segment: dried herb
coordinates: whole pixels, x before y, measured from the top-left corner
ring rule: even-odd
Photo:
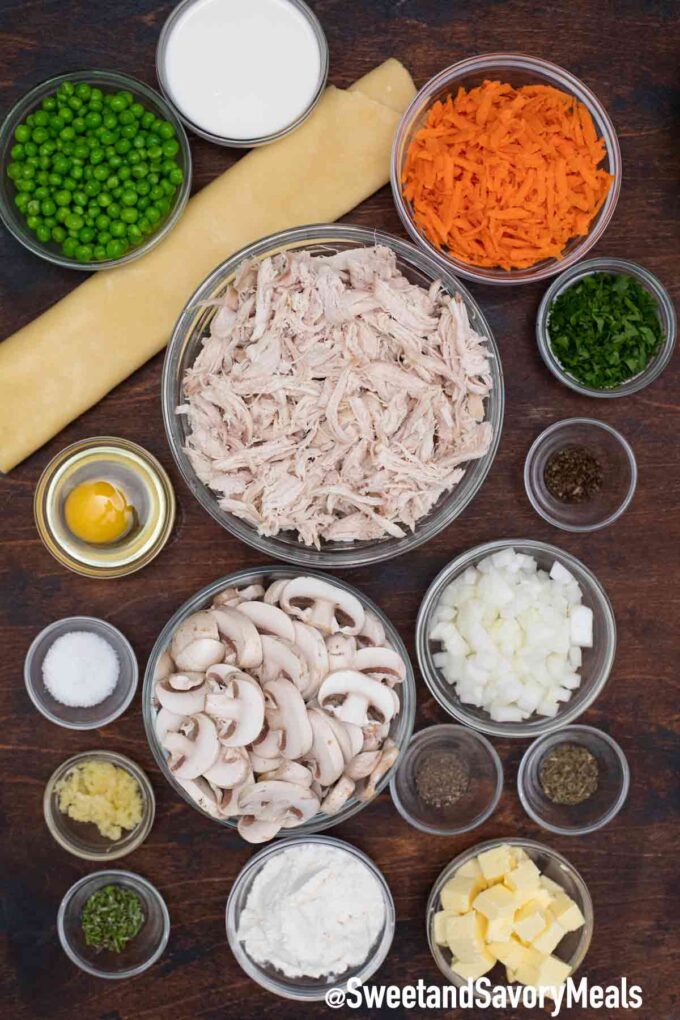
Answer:
[[[542,761],[539,770],[539,779],[544,792],[553,803],[572,806],[582,803],[591,797],[598,788],[599,769],[597,759],[586,747],[565,743],[553,748]]]
[[[592,498],[601,488],[603,480],[603,470],[597,458],[584,447],[576,446],[566,446],[552,454],[544,468],[544,480],[547,490],[558,500],[565,503],[580,503]]]
[[[140,898],[134,891],[112,884],[103,887],[89,897],[84,906],[81,916],[81,922],[86,944],[99,949],[106,949],[118,953],[139,933],[145,919]]]
[[[557,297],[550,308],[548,321],[549,341],[553,353],[564,369],[580,382],[592,388],[603,390],[615,387],[642,372],[661,347],[664,337],[654,297],[634,279],[626,275],[599,272],[590,274],[565,290]]]
[[[467,765],[455,751],[443,750],[435,750],[424,756],[417,762],[415,774],[415,783],[419,796],[426,805],[440,809],[449,807],[456,803],[468,789],[470,777]]]

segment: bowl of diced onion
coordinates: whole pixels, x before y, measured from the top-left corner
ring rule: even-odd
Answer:
[[[484,733],[511,738],[534,738],[553,731],[579,717],[601,693],[610,673],[616,652],[616,624],[611,604],[601,584],[585,565],[562,550],[546,543],[518,539],[494,541],[474,548],[452,561],[432,582],[421,605],[416,626],[416,650],[421,671],[434,697],[453,718]]]

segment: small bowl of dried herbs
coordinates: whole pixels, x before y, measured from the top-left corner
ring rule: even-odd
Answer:
[[[497,806],[503,787],[503,768],[500,758],[489,740],[481,734],[464,726],[452,724],[440,724],[423,729],[414,735],[404,753],[391,781],[390,788],[393,801],[399,812],[408,823],[421,831],[437,835],[453,835],[471,831],[489,818]]]
[[[544,829],[563,835],[585,835],[604,827],[619,813],[628,795],[630,780],[629,768],[623,751],[609,735],[595,728],[582,725],[572,725],[537,739],[524,754],[518,773],[517,784],[520,800],[527,814]]]
[[[533,443],[525,460],[524,481],[527,495],[536,512],[547,521],[560,529],[573,532],[589,532],[608,526],[618,519],[630,504],[637,485],[637,465],[631,446],[619,432],[603,422],[587,418],[571,418],[554,423],[542,432]]]
[[[578,263],[557,278],[547,291],[539,308],[536,331],[540,354],[552,374],[567,386],[583,395],[608,398],[626,396],[641,390],[657,378],[669,362],[674,348],[676,332],[676,317],[673,304],[666,290],[658,279],[641,266],[627,260],[603,257]]]
[[[72,886],[62,900],[57,917],[58,934],[62,947],[72,962],[85,972],[97,977],[112,979],[128,978],[143,972],[159,959],[166,947],[170,931],[170,919],[166,904],[157,889],[141,876],[122,870],[106,870],[87,875]]]

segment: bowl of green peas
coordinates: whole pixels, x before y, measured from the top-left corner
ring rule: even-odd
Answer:
[[[0,217],[12,235],[34,253],[58,265],[85,270],[106,269],[133,260],[160,242],[178,220],[188,200],[191,181],[191,153],[184,128],[168,104],[150,86],[118,72],[96,70],[75,72],[54,77],[35,87],[14,106],[0,129]]]

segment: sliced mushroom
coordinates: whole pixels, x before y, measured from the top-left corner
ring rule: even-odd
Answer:
[[[356,755],[360,753],[363,747],[364,735],[361,728],[352,724],[347,724],[343,722],[331,713],[325,712],[330,724],[334,731],[342,750],[344,759],[347,765]]]
[[[295,635],[291,618],[277,606],[255,601],[244,601],[237,606],[237,611],[250,619],[261,635],[271,635],[282,638],[293,643]]]
[[[203,711],[205,703],[206,691],[205,679],[202,673],[186,673],[184,674],[175,674],[156,684],[155,691],[157,699],[161,707],[176,715],[185,716],[193,715]]]
[[[251,747],[260,757],[267,758],[274,758],[280,756],[284,735],[282,730],[271,729],[266,721],[256,739],[251,743]]]
[[[341,747],[325,712],[317,708],[309,708],[307,712],[313,735],[313,741],[309,756],[312,763],[313,777],[323,786],[330,786],[340,777],[345,766],[345,761]]]
[[[354,781],[344,774],[327,794],[321,803],[320,810],[327,815],[332,815],[337,813],[344,806],[354,793],[355,787]]]
[[[401,656],[391,648],[385,647],[366,647],[358,649],[354,657],[353,668],[358,671],[366,673],[376,679],[382,680],[390,684],[401,682],[406,678],[406,666]]]
[[[328,653],[323,637],[317,629],[298,620],[294,620],[295,645],[307,664],[308,678],[307,684],[302,696],[308,701],[315,696],[322,681],[330,670]]]
[[[263,726],[265,705],[264,696],[257,682],[243,672],[233,672],[223,680],[207,678],[208,689],[205,701],[205,711],[217,720],[220,743],[228,747],[240,747],[250,744],[259,734]]]
[[[357,755],[347,766],[344,773],[353,780],[357,781],[365,778],[369,776],[378,763],[382,752],[378,750],[374,751],[362,752]]]
[[[254,583],[238,590],[239,597],[244,601],[252,601],[264,598],[265,590],[264,584]]]
[[[205,779],[216,786],[222,788],[231,788],[244,782],[251,772],[251,767],[248,752],[242,747],[230,747],[220,744],[218,755],[214,763],[203,774]]]
[[[220,640],[216,622],[209,612],[201,611],[191,615],[179,625],[172,638],[170,653],[178,670],[204,671],[211,665],[223,660],[225,651],[224,646]]]
[[[168,709],[161,707],[158,712],[155,719],[154,724],[156,735],[161,745],[167,733],[172,732],[177,732],[180,728],[184,720],[184,716],[169,711]]]
[[[336,715],[341,721],[359,726],[363,726],[373,718],[382,721],[391,721],[397,709],[392,690],[379,682],[364,674],[353,670],[342,670],[331,674],[323,681],[318,694],[319,705]]]
[[[255,784],[255,777],[253,771],[249,770],[248,774],[244,781],[236,786],[229,788],[213,788],[218,805],[221,817],[225,818],[238,816],[242,814],[239,802],[240,797],[244,792]]]
[[[262,648],[260,636],[254,624],[245,615],[230,607],[221,607],[209,611],[216,622],[219,634],[226,646],[225,662],[235,664],[244,669],[251,669],[259,666],[262,661]]]
[[[289,760],[295,760],[305,756],[312,746],[313,736],[304,701],[299,691],[291,681],[281,678],[263,684],[265,702],[265,715],[270,729],[282,730],[284,735],[281,750],[282,756]]]
[[[272,771],[266,772],[262,777],[263,780],[279,780],[311,788],[313,780],[312,772],[306,767],[297,762],[285,761]]]
[[[239,819],[237,827],[239,833],[243,839],[253,844],[257,844],[267,842],[276,836],[282,827],[280,822],[261,821],[250,815],[242,815]]]
[[[155,683],[163,680],[170,676],[174,671],[174,666],[173,661],[168,651],[164,650],[161,654],[156,665],[153,677]]]
[[[213,765],[216,760],[220,747],[214,722],[205,713],[199,713],[184,720],[180,731],[167,733],[162,745],[171,755],[169,765],[172,772],[180,779],[193,780],[204,774]]]
[[[260,677],[263,683],[283,677],[292,681],[303,695],[308,685],[308,669],[306,661],[293,644],[271,635],[264,634],[261,638],[262,654],[262,665]]]
[[[376,721],[375,720],[370,722],[361,729],[363,742],[361,750],[365,751],[370,751],[379,750],[389,733],[389,723]]]
[[[240,602],[244,600],[237,588],[230,587],[217,594],[214,598],[212,604],[212,608],[229,607],[235,607]]]
[[[359,633],[358,642],[361,647],[368,646],[384,646],[386,642],[386,636],[384,626],[376,615],[370,610],[365,610],[365,614],[364,623]]]
[[[289,581],[280,595],[280,603],[283,610],[296,616],[306,623],[317,628],[325,634],[333,634],[339,631],[348,634],[358,634],[364,624],[365,616],[363,606],[356,596],[319,578],[306,576],[302,576]]]
[[[252,769],[255,773],[260,774],[267,773],[277,769],[284,764],[285,759],[280,756],[270,758],[266,758],[260,755],[255,751],[251,749],[248,753]]]
[[[282,578],[272,582],[265,591],[263,598],[265,603],[272,605],[278,605],[281,592],[285,587],[290,579],[287,578]]]
[[[377,784],[386,774],[397,759],[399,752],[398,748],[394,742],[389,739],[386,740],[378,761],[362,788],[358,793],[358,797],[362,800],[366,801],[371,799],[375,796]]]
[[[334,672],[339,670],[352,668],[354,659],[357,649],[356,637],[340,633],[336,633],[327,637],[325,642],[328,655],[328,668],[327,672]]]
[[[206,781],[200,777],[193,780],[186,780],[176,775],[175,777],[180,786],[184,789],[191,798],[201,809],[212,817],[218,819],[222,817],[215,794]]]
[[[245,815],[251,815],[261,821],[277,822],[284,827],[293,827],[302,823],[315,815],[319,808],[319,800],[309,788],[294,783],[277,780],[264,780],[256,783],[239,797],[239,806]]]

